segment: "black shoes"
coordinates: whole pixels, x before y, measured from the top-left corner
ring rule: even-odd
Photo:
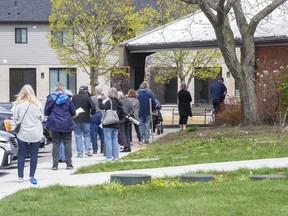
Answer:
[[[131,152],[131,149],[127,147],[125,148],[121,151],[119,152]]]
[[[55,164],[52,166],[52,170],[58,170],[58,164]]]
[[[93,154],[97,154],[97,150],[93,150]]]
[[[74,169],[73,165],[71,164],[67,164],[66,168],[67,170],[71,170]],[[58,170],[58,164],[54,164],[52,167],[52,170]]]
[[[67,165],[66,169],[69,170],[75,169],[74,168],[72,164],[68,164],[70,165]]]

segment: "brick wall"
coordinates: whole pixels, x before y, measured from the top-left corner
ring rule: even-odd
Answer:
[[[281,65],[282,66],[286,67],[288,64],[288,45],[283,45],[281,46],[274,46],[262,47],[258,47],[257,46],[256,51],[257,69],[264,70],[269,70],[274,69],[272,70],[279,69]]]
[[[283,46],[278,46],[256,47],[256,57],[257,73],[256,77],[257,85],[258,102],[260,114],[260,116],[264,122],[279,122],[280,114],[280,109],[283,113],[283,106],[282,108],[279,101],[280,95],[277,90],[280,82],[280,78],[285,71],[280,69],[282,67],[286,68],[288,65],[288,45],[281,45]]]

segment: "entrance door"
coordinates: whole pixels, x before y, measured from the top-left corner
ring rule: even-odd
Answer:
[[[15,95],[18,94],[22,87],[26,84],[30,84],[34,90],[35,92],[35,94],[37,94],[36,89],[36,69],[34,68],[10,68],[10,102],[16,101],[14,100],[16,99]]]
[[[210,91],[213,84],[216,80],[217,79],[211,79],[209,78],[205,80],[203,80],[195,78],[194,81],[194,86],[195,100],[195,104],[212,104],[212,97]],[[219,76],[221,76],[222,72],[222,69],[218,75]]]

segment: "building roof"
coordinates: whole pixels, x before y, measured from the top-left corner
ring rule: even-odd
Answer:
[[[51,0],[0,0],[0,23],[23,22],[21,23],[34,22],[43,22],[48,23],[48,20],[51,13]],[[156,0],[134,0],[134,4],[137,10],[145,7],[149,4],[156,8]]]
[[[122,43],[119,48],[124,47],[132,53],[141,53],[145,52],[149,53],[166,49],[179,49],[188,48],[192,49],[203,48],[203,47],[208,48],[218,47],[218,45],[214,29],[205,14],[201,10],[199,12],[192,14],[165,25]],[[280,43],[278,42],[288,43],[288,18],[282,11],[277,9],[270,15],[268,19],[265,19],[260,22],[255,33],[255,44]],[[233,19],[233,15],[230,15],[230,21],[235,39],[237,45],[241,45],[240,34],[235,19]],[[252,11],[253,7],[250,0],[249,7]],[[252,18],[248,16],[246,17],[248,21]]]
[[[26,22],[48,22],[49,15],[51,14],[51,4],[50,0],[0,0],[0,22],[2,23],[21,22],[25,23]]]

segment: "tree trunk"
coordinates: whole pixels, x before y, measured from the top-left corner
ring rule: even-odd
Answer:
[[[240,93],[241,105],[241,117],[243,125],[259,125],[260,122],[255,82],[255,48],[253,40],[253,37],[249,36],[243,42],[243,55],[242,66],[237,57],[233,32],[225,20],[224,22],[219,25],[219,23],[215,24],[214,27],[215,31],[222,54],[226,64],[229,70],[233,76],[239,88]]]
[[[95,93],[95,87],[99,84],[98,81],[98,74],[97,70],[93,67],[90,67],[90,80],[91,94],[94,95]]]

